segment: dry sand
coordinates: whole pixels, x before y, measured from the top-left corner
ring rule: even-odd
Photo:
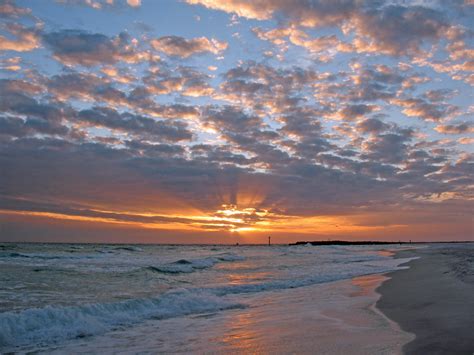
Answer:
[[[404,346],[403,351],[408,354],[474,354],[474,244],[463,244],[431,245],[426,248],[399,252],[396,257],[408,257],[417,256],[421,257],[406,264],[411,268],[388,274],[391,278],[383,283],[377,290],[382,296],[377,303],[377,307],[388,317],[399,324],[402,330],[416,335],[415,339]]]

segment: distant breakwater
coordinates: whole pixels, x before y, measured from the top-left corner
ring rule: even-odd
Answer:
[[[399,244],[412,244],[412,241],[408,242],[400,241],[397,242],[393,241],[347,241],[337,240],[333,240],[331,241],[297,241],[299,242],[288,244],[291,245],[306,245],[308,244],[316,246],[339,245],[378,245]]]

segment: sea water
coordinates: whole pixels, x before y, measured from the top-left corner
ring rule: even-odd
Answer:
[[[284,316],[280,308],[298,304],[294,300],[301,299],[301,304],[311,298],[314,310],[324,304],[323,299],[328,292],[336,298],[344,284],[336,281],[349,280],[359,276],[388,272],[395,269],[406,260],[393,258],[386,250],[387,246],[293,246],[145,245],[47,244],[1,244],[0,252],[0,351],[48,351],[81,345],[95,343],[94,347],[86,350],[95,352],[112,351],[109,344],[126,352],[145,351],[206,351],[207,344],[201,344],[199,348],[188,347],[213,332],[217,334],[258,305],[274,318]],[[113,344],[114,337],[122,342]],[[108,338],[108,342],[94,340]],[[222,347],[213,350],[233,349]],[[144,342],[143,338],[156,340]],[[397,246],[389,247],[396,251]]]

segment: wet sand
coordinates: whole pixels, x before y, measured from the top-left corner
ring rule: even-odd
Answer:
[[[377,303],[377,307],[388,317],[399,324],[402,330],[416,335],[415,339],[404,346],[403,351],[408,354],[474,354],[474,244],[459,245],[451,244],[449,245],[431,245],[424,249],[402,251],[398,253],[397,257],[411,257],[416,256],[420,258],[407,263],[411,268],[393,272],[387,275],[391,278],[384,282],[377,290],[382,296]]]

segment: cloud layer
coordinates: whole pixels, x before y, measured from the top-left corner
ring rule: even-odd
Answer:
[[[268,232],[284,241],[314,237],[409,239],[472,239],[474,167],[473,143],[473,74],[472,5],[457,1],[448,7],[439,1],[413,5],[401,2],[238,0],[190,0],[180,4],[183,16],[188,12],[195,23],[192,27],[176,16],[163,33],[146,21],[145,11],[165,10],[145,1],[65,1],[46,5],[57,12],[75,10],[84,22],[48,17],[41,9],[20,7],[12,1],[0,2],[0,16],[5,20],[0,29],[0,50],[2,54],[0,89],[0,214],[4,228],[0,240],[34,239],[34,229],[49,231],[56,237],[61,229],[76,233],[85,224],[110,236],[119,228],[132,241],[135,232],[148,242],[154,232],[158,241],[194,242],[199,234],[206,236],[201,242],[236,240],[259,242]],[[86,17],[99,15],[107,25],[93,26]],[[28,231],[20,226],[28,222],[33,226]]]

